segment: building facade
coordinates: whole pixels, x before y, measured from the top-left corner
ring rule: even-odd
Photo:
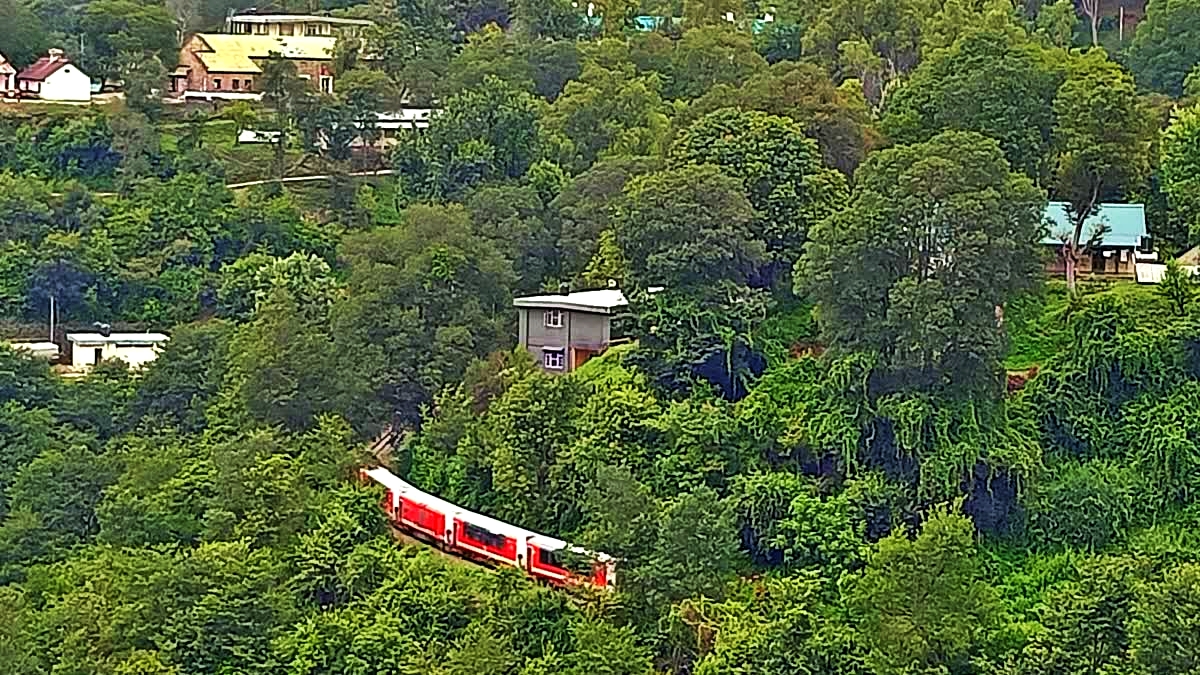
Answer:
[[[0,54],[0,94],[15,92],[17,88],[16,81],[16,70],[3,54]]]
[[[1158,260],[1152,251],[1150,238],[1147,230],[1144,204],[1102,204],[1097,211],[1085,221],[1080,244],[1096,238],[1096,243],[1077,261],[1076,272],[1080,277],[1135,279],[1138,263]],[[1049,226],[1049,234],[1042,240],[1042,244],[1053,249],[1054,253],[1047,261],[1047,272],[1056,276],[1065,275],[1066,263],[1063,253],[1064,244],[1072,234],[1072,225],[1065,202],[1050,202],[1047,207],[1046,220]]]
[[[173,97],[235,100],[242,99],[256,100],[261,97],[260,79],[264,62],[276,54],[294,63],[300,77],[308,82],[311,89],[332,94],[334,77],[332,59],[336,37],[282,37],[196,33],[188,39],[181,50],[178,65],[167,88]]]
[[[357,37],[361,35],[362,30],[375,24],[367,20],[329,17],[313,15],[257,14],[236,14],[227,18],[225,33],[232,34],[278,36],[321,36],[328,37],[351,36]]]
[[[155,360],[162,348],[169,339],[166,335],[159,333],[111,333],[106,335],[99,333],[68,333],[66,337],[71,349],[71,364],[72,370],[85,373],[103,361],[120,359],[134,369],[138,369]]]
[[[16,75],[16,88],[20,94],[48,101],[75,102],[89,102],[91,98],[91,78],[69,61],[61,49],[51,49],[46,56],[42,57]]]
[[[602,353],[612,344],[622,338],[619,322],[620,315],[628,304],[623,294],[617,289],[609,289],[518,298],[513,302],[519,313],[519,342],[534,358],[543,370],[557,373],[573,371],[592,357]]]

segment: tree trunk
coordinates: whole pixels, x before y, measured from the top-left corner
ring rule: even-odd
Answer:
[[[1074,244],[1068,243],[1064,248],[1064,253],[1067,285],[1069,292],[1073,294],[1076,288],[1076,274],[1077,250]]]
[[[1088,17],[1091,33],[1092,47],[1098,46],[1098,26],[1100,18],[1100,0],[1082,0],[1080,6],[1084,14]]]

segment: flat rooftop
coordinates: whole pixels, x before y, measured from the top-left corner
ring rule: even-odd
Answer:
[[[514,299],[514,306],[520,308],[534,308],[561,309],[606,314],[611,314],[614,310],[629,305],[621,290],[615,289],[602,289],[561,294],[553,294],[523,297]]]
[[[261,24],[284,23],[325,23],[335,25],[346,25],[371,26],[375,24],[371,20],[343,18],[315,15],[265,14],[244,14],[229,16],[229,21],[233,23],[254,23]]]
[[[65,336],[69,342],[80,344],[150,344],[168,341],[170,337],[161,333],[112,333],[106,336],[99,333],[69,333]]]

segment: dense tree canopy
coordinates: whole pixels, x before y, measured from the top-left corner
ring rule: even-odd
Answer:
[[[1011,171],[996,142],[973,132],[944,132],[925,143],[888,149],[874,154],[856,174],[856,194],[849,208],[825,220],[813,232],[796,272],[798,287],[816,299],[823,332],[831,347],[848,352],[862,350],[878,353],[904,386],[921,388],[992,376],[1003,354],[1003,337],[996,310],[1034,284],[1038,271],[1037,250],[1044,199],[1028,178]]]
[[[1196,616],[1200,477],[1200,286],[1173,252],[1196,242],[1197,113],[1192,0],[1151,0],[1144,19],[1127,4],[1123,26],[1109,3],[903,0],[762,3],[492,0],[283,3],[270,11],[372,19],[375,25],[336,40],[333,90],[321,94],[284,53],[259,61],[262,101],[182,104],[159,97],[182,34],[220,29],[233,1],[0,0],[0,48],[19,68],[55,45],[125,97],[87,108],[30,101],[0,104],[0,673],[579,675],[810,674],[889,675],[1156,674],[1191,672],[1200,661]],[[363,464],[378,464],[454,504],[615,557],[615,591],[540,587],[513,568],[484,569],[390,536],[379,508],[381,492],[354,480]],[[1143,202],[1163,277],[1155,287],[1122,279],[1043,282],[1052,247],[1041,245],[1047,200],[1065,201],[1080,224],[1101,202]],[[612,286],[628,301],[612,310],[608,350],[571,353],[570,372],[544,372],[536,341],[524,346],[514,297]],[[76,374],[65,332],[105,330],[167,332],[171,339],[145,368],[114,360]],[[428,129],[380,129],[374,120],[401,107],[432,107]],[[50,338],[65,350],[52,364],[6,342]],[[1075,240],[1073,253],[1106,259],[1097,241]],[[272,132],[270,144],[236,142],[246,130]]]

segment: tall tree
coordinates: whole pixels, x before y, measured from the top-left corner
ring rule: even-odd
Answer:
[[[0,54],[4,54],[14,67],[24,67],[38,58],[50,46],[50,35],[43,21],[30,8],[27,3],[20,0],[0,0],[0,16],[5,16],[5,21],[0,27]]]
[[[536,100],[531,96],[493,77],[488,77],[481,88],[469,90],[448,99],[426,133],[406,136],[396,148],[393,157],[405,194],[414,199],[438,199],[458,195],[483,181],[521,177],[536,158],[539,137],[536,122]]]
[[[672,150],[672,159],[677,162],[716,165],[725,174],[741,180],[755,215],[753,226],[755,237],[765,242],[774,264],[757,283],[770,286],[779,270],[789,270],[800,257],[807,232],[812,226],[845,205],[848,196],[845,178],[837,171],[823,166],[816,142],[806,137],[802,128],[790,120],[757,112],[744,112],[729,108],[706,115],[681,132]]]
[[[132,0],[98,0],[87,5],[80,23],[80,29],[90,42],[83,67],[94,77],[110,78],[119,76],[121,69],[121,55],[125,53],[154,54],[162,63],[173,67],[178,57],[178,42],[174,20],[162,4],[136,2]]]
[[[1196,0],[1151,0],[1147,3],[1145,18],[1138,26],[1127,53],[1128,64],[1142,87],[1177,96],[1184,94],[1184,81],[1200,60],[1200,3]]]
[[[641,288],[663,285],[676,289],[701,289],[724,280],[743,286],[754,279],[766,256],[766,246],[751,229],[753,210],[737,180],[724,175],[714,166],[686,166],[635,178],[625,188],[623,198],[617,206],[613,230],[629,263],[633,284]]]
[[[1074,291],[1076,280],[1076,264],[1088,242],[1083,239],[1085,221],[1096,213],[1103,199],[1122,196],[1147,174],[1150,151],[1146,118],[1141,112],[1137,92],[1131,77],[1099,49],[1094,49],[1076,61],[1054,99],[1055,126],[1052,139],[1055,156],[1055,194],[1068,203],[1073,227],[1062,247],[1068,287]]]
[[[872,154],[856,175],[857,187],[851,206],[815,227],[796,270],[796,291],[815,300],[822,331],[833,350],[875,352],[896,376],[895,385],[916,388],[937,388],[957,383],[998,393],[997,373],[1004,348],[1003,330],[996,320],[997,308],[1034,285],[1039,275],[1038,248],[1045,199],[1029,178],[1011,171],[996,141],[971,132],[943,132],[926,143],[892,148]]]
[[[868,647],[867,662],[874,672],[887,675],[917,672],[955,672],[967,667],[989,629],[995,628],[999,609],[994,590],[983,578],[983,564],[976,549],[974,527],[969,519],[944,506],[936,508],[923,525],[915,541],[900,532],[881,540],[868,560],[866,570],[854,587],[851,599],[863,618],[862,628]]]
[[[948,48],[930,54],[888,100],[882,122],[883,131],[897,143],[923,142],[943,131],[952,129],[979,132],[998,140],[1012,166],[1039,180],[1049,177],[1051,131],[1054,124],[1053,98],[1064,77],[1058,61],[1066,56],[1043,48],[1023,36],[1015,37],[1009,32],[973,32],[957,40]]]
[[[272,52],[264,63],[260,85],[263,96],[263,101],[273,110],[271,130],[275,135],[273,143],[275,150],[275,159],[273,169],[274,178],[278,181],[286,174],[285,153],[289,137],[294,126],[294,114],[307,95],[305,84],[300,77],[294,61],[286,59],[279,52]]]
[[[1170,123],[1162,133],[1159,145],[1158,177],[1172,214],[1187,227],[1187,241],[1193,241],[1200,237],[1200,106],[1194,105],[1173,111]]]

